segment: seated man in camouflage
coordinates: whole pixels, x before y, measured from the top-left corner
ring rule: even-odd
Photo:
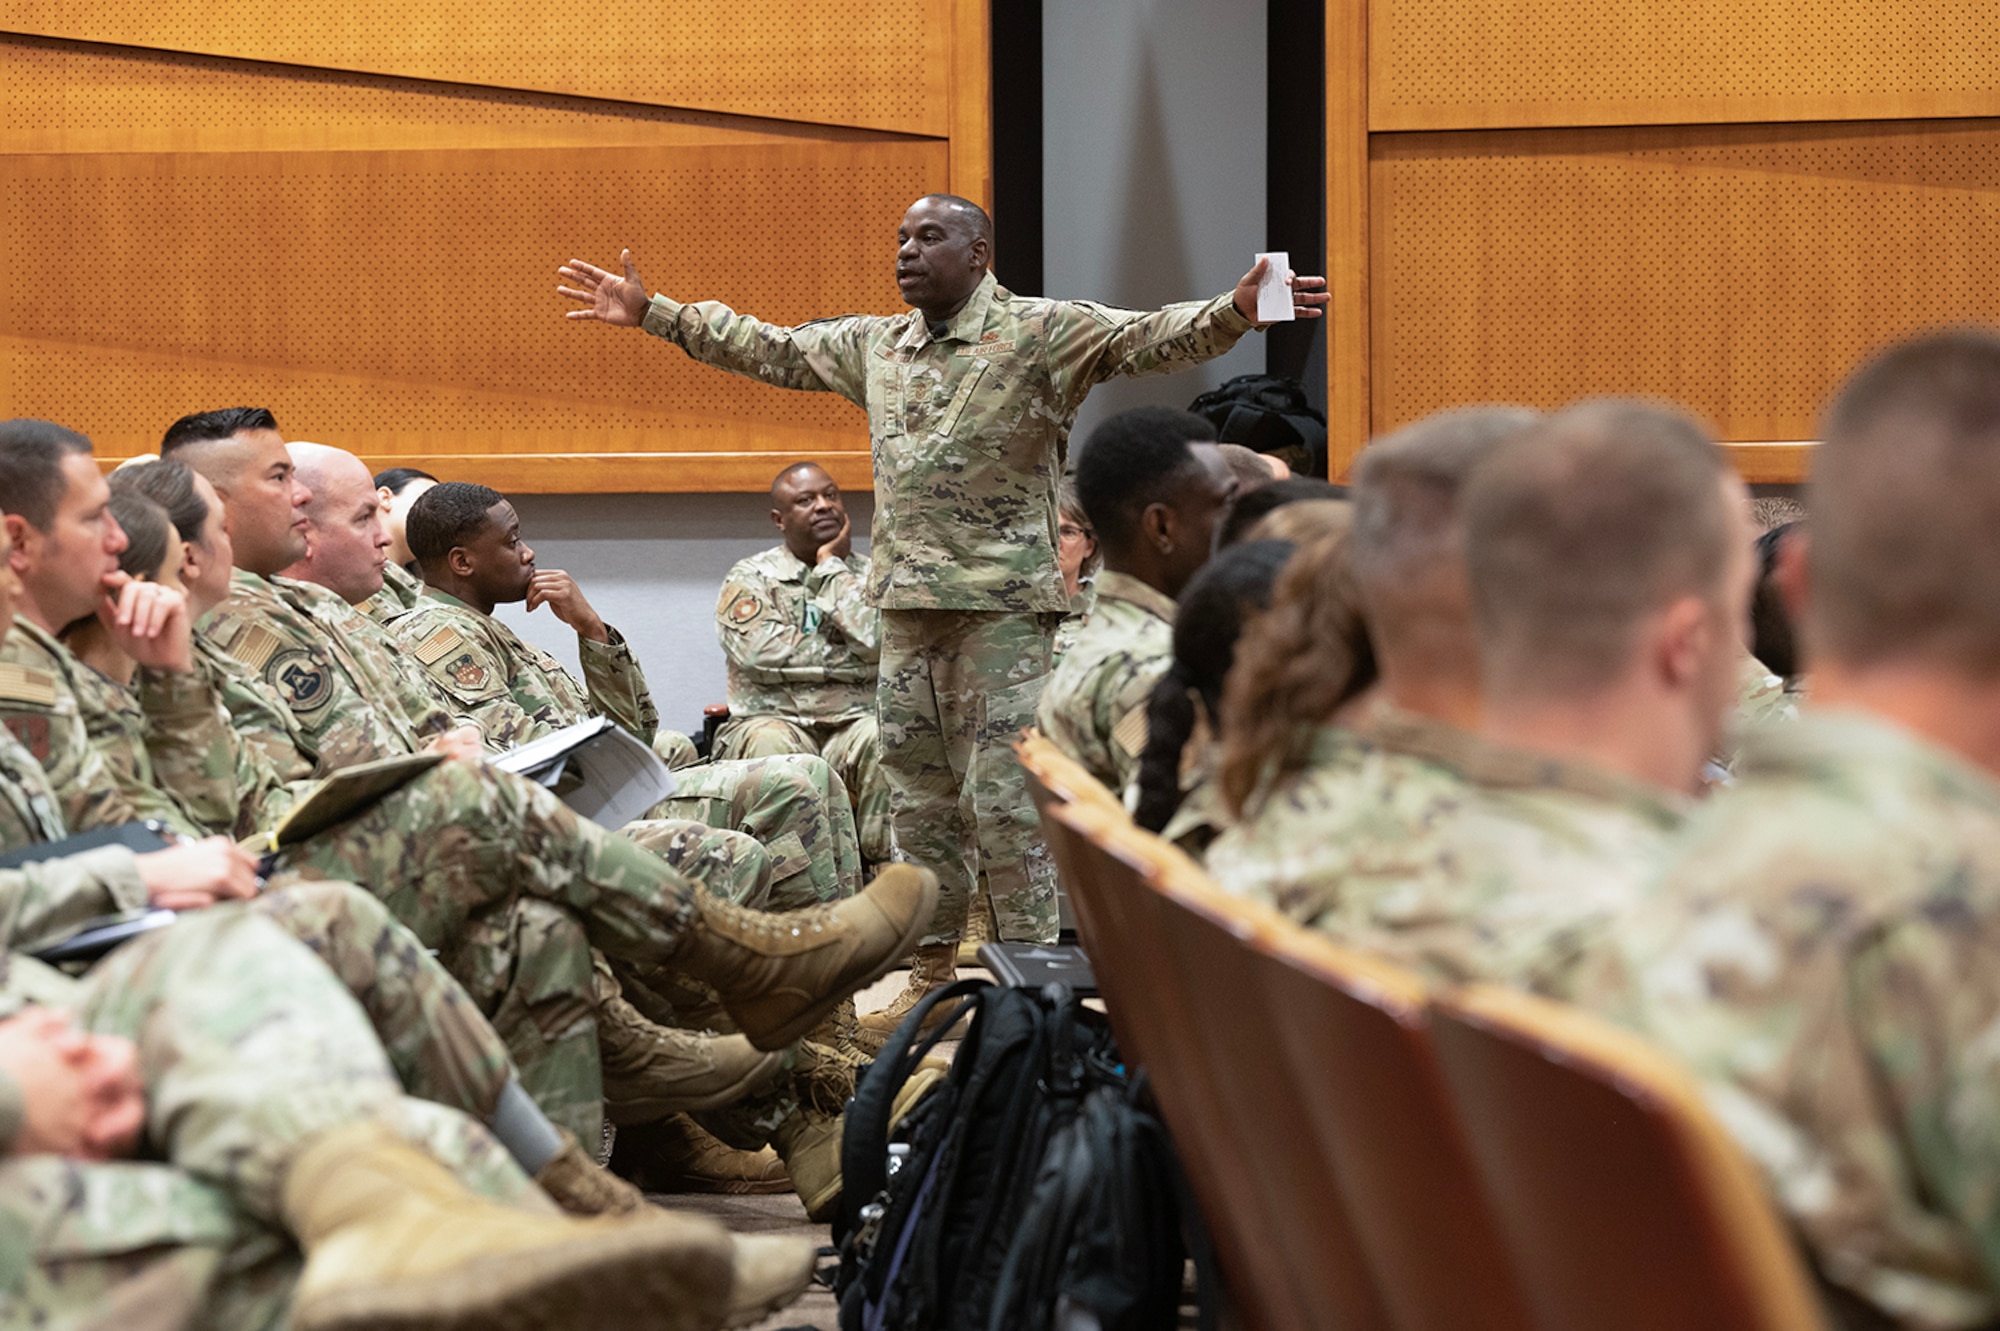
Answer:
[[[379,622],[385,622],[396,614],[414,608],[423,589],[406,542],[405,525],[409,507],[428,489],[440,482],[428,473],[416,468],[396,467],[377,474],[373,478],[389,540],[388,557],[383,569],[383,585],[380,591],[357,603],[356,608]]]
[[[811,1277],[810,1243],[731,1236],[709,1221],[651,1209],[586,1221],[559,1216],[488,1133],[464,1113],[405,1094],[388,1055],[336,978],[266,916],[226,905],[198,913],[120,949],[81,982],[0,952],[0,1045],[0,1234],[5,1234],[0,1306],[19,1325],[141,1324],[158,1327],[442,1328],[475,1325],[703,1328],[746,1325],[794,1299]],[[126,1160],[142,1142],[149,1160]]]
[[[867,602],[868,562],[851,554],[852,529],[838,486],[820,466],[803,461],[781,471],[771,484],[771,518],[783,537],[780,545],[735,563],[726,575],[716,609],[717,634],[727,660],[729,721],[715,734],[714,754],[719,758],[751,758],[784,753],[816,753],[834,766],[853,797],[863,859],[873,866],[889,861],[889,788],[881,767],[881,742],[876,713],[877,665],[880,655],[880,611]]]
[[[1208,559],[1217,522],[1226,513],[1237,484],[1214,442],[1214,428],[1199,416],[1151,406],[1116,414],[1094,429],[1078,456],[1076,483],[1079,497],[1102,546],[1105,564],[1090,619],[1046,683],[1037,712],[1038,729],[1113,791],[1124,791],[1134,778],[1146,737],[1146,704],[1154,686],[1171,666],[1174,599]]]
[[[1579,997],[1627,1020],[1692,1065],[1724,1124],[1761,1168],[1805,1244],[1840,1327],[1989,1327],[2000,1314],[1995,1197],[2000,1191],[2000,1088],[1994,1038],[2000,1010],[2000,640],[2000,337],[1956,332],[1899,346],[1856,373],[1827,408],[1809,489],[1811,533],[1781,556],[1780,578],[1798,618],[1813,689],[1800,717],[1746,736],[1732,787],[1715,794],[1672,845],[1645,904],[1619,923],[1606,976]]]
[[[1342,870],[1328,876],[1320,855],[1310,893],[1289,898],[1295,914],[1352,945],[1383,951],[1446,981],[1484,979],[1565,994],[1582,959],[1634,904],[1684,810],[1731,705],[1752,576],[1747,495],[1716,448],[1685,418],[1628,403],[1600,402],[1573,408],[1491,447],[1459,496],[1480,678],[1481,713],[1476,734],[1436,725],[1401,736],[1401,752],[1431,763],[1410,806],[1390,769],[1372,769],[1366,749],[1330,782],[1279,779],[1209,853],[1210,870],[1227,885],[1271,897],[1292,890],[1287,861],[1302,847],[1335,846]],[[1281,620],[1277,607],[1249,632],[1239,666],[1255,666],[1265,625]],[[1241,743],[1233,715],[1225,722],[1225,746]],[[1244,712],[1259,710],[1257,697],[1234,695]],[[1422,809],[1422,821],[1404,826],[1407,809]]]
[[[461,725],[477,727],[491,750],[502,750],[594,715],[607,715],[643,740],[652,739],[659,718],[641,670],[622,640],[596,651],[580,637],[589,688],[580,687],[553,658],[532,648],[492,617],[426,595],[418,600],[432,642],[399,646],[383,627],[300,586],[324,587],[349,608],[371,597],[382,586],[386,538],[365,467],[351,453],[314,444],[283,445],[273,428],[230,429],[235,439],[209,440],[196,437],[234,426],[234,413],[212,413],[176,424],[189,456],[218,471],[232,455],[275,455],[280,447],[294,459],[301,485],[288,496],[250,492],[224,497],[247,518],[268,501],[272,528],[281,498],[296,502],[305,519],[304,539],[280,552],[240,542],[234,554],[241,569],[263,571],[275,558],[293,557],[267,589],[298,598],[323,636],[343,642],[355,658],[379,663],[379,674],[417,695],[405,708],[416,714],[441,709]],[[662,853],[699,855],[709,870],[737,867],[721,881],[706,871],[702,880],[734,901],[763,907],[794,908],[847,896],[860,885],[859,853],[845,797],[829,768],[808,756],[749,763],[713,764],[682,774],[675,794],[651,812],[653,818],[743,832],[762,845],[770,871],[756,874],[754,889],[744,876],[757,867],[735,849],[702,837],[687,847],[688,829],[650,828],[639,840]],[[306,647],[305,626],[259,596],[265,589],[241,577],[235,595],[208,626],[215,635],[250,641],[245,615],[258,615],[260,626]],[[606,632],[572,583],[561,575],[588,632]],[[430,658],[447,638],[459,644],[447,671]],[[693,760],[693,744],[675,736],[682,761]],[[475,670],[481,677],[478,688],[464,686]]]
[[[722,905],[640,848],[580,821],[543,789],[472,762],[455,761],[433,768],[347,822],[287,849],[283,861],[293,872],[361,881],[376,889],[429,946],[444,948],[447,965],[462,959],[468,984],[515,973],[505,937],[461,956],[468,926],[531,896],[572,914],[598,948],[633,963],[663,964],[715,985],[746,1035],[776,1048],[788,1044],[839,1004],[841,994],[825,993],[789,1015],[742,1001],[767,983],[793,988],[775,973],[753,981],[721,940],[744,929],[749,952],[767,951],[776,924]],[[159,740],[165,753],[223,752],[218,771],[231,774],[241,753],[204,679],[193,669],[183,602],[170,588],[145,588],[155,609],[124,629],[141,666],[145,743],[126,754],[135,779],[119,783],[83,726],[80,699],[115,687],[81,666],[45,628],[90,613],[111,590],[131,597],[114,563],[124,537],[105,515],[106,485],[89,458],[88,440],[43,422],[12,422],[0,427],[0,492],[8,497],[7,530],[17,544],[14,565],[36,575],[28,610],[44,622],[16,624],[7,649],[29,654],[0,707],[7,723],[46,761],[63,815],[78,832],[135,818],[130,796],[152,790],[154,809],[177,829],[199,836],[202,829],[179,802],[151,783],[148,746]],[[893,960],[935,890],[906,883],[915,897],[889,908],[903,923],[848,957],[877,973]],[[828,913],[814,936],[823,946],[790,957],[778,969],[820,969],[868,935]],[[835,989],[847,981],[828,974],[805,985]],[[580,997],[587,1005],[590,983],[586,952]],[[882,903],[853,903],[872,919]],[[711,967],[706,939],[723,947]]]

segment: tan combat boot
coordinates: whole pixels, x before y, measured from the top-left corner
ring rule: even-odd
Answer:
[[[496,1331],[573,1327],[617,1331],[657,1328],[691,1331],[718,1325],[732,1308],[736,1251],[726,1231],[710,1221],[653,1210],[641,1215],[583,1220],[506,1206],[475,1195],[442,1165],[378,1124],[365,1123],[318,1134],[296,1155],[283,1180],[280,1213],[307,1256],[293,1295],[292,1325],[300,1331],[435,1331],[476,1325]]]
[[[804,1102],[773,1131],[772,1143],[785,1163],[810,1221],[823,1224],[834,1219],[842,1196],[841,1156],[845,1115],[822,1113]],[[914,1071],[892,1101],[889,1126],[892,1130],[946,1074],[927,1060]]]
[[[645,1211],[648,1205],[642,1193],[630,1183],[612,1174],[584,1152],[574,1135],[565,1129],[557,1128],[564,1145],[535,1175],[535,1181],[566,1213],[583,1216],[636,1214]]]
[[[724,1331],[753,1326],[794,1302],[812,1281],[818,1250],[810,1240],[792,1236],[732,1234],[734,1276],[728,1310],[721,1325]]]
[[[981,964],[977,955],[980,945],[994,940],[995,936],[990,909],[990,902],[983,891],[975,891],[969,906],[965,928],[957,949],[956,964],[960,967],[975,967]]]
[[[862,1041],[873,1052],[878,1052],[906,1017],[928,993],[953,983],[956,978],[956,944],[941,943],[922,946],[913,953],[909,980],[905,987],[882,1010],[862,1015],[859,1020]],[[945,1004],[934,1009],[925,1026],[925,1032],[932,1030],[954,1004]]]
[[[778,1194],[792,1191],[791,1178],[778,1154],[768,1147],[755,1151],[738,1150],[723,1143],[684,1114],[674,1114],[658,1122],[629,1127],[621,1132],[616,1166],[647,1192],[743,1195]]]
[[[714,986],[739,1030],[761,1049],[780,1049],[802,1038],[846,997],[892,968],[929,924],[936,905],[939,883],[930,871],[906,864],[887,867],[861,894],[835,904],[779,914],[746,911],[704,892],[697,893],[698,915],[669,959],[670,964]]]
[[[649,1122],[676,1112],[715,1109],[762,1089],[783,1074],[788,1063],[785,1052],[762,1052],[741,1035],[715,1036],[659,1026],[649,1021],[620,996],[600,1001],[598,1017],[606,1117],[618,1125]]]

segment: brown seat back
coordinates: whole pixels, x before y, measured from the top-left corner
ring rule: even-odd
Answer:
[[[1212,906],[1221,895],[1180,851],[1134,826],[1122,811],[1079,802],[1053,812],[1048,821],[1063,830],[1080,909],[1102,927],[1096,966],[1122,1050],[1144,1066],[1215,1240],[1219,1258],[1248,1323],[1260,1328],[1385,1328],[1389,1325],[1334,1181],[1316,1152],[1306,1113],[1284,1071],[1275,1036],[1248,986],[1249,954]]]
[[[1339,947],[1325,936],[1284,921],[1245,933],[1255,955],[1254,990],[1260,995],[1292,1081],[1303,1097],[1321,1152],[1332,1160],[1350,1213],[1365,1219],[1357,1234],[1397,1326],[1411,1331],[1456,1331],[1460,1328],[1521,1331],[1533,1325],[1431,1043],[1423,981],[1405,968]]]
[[[1617,1327],[1631,1331],[1793,1331],[1824,1326],[1824,1318],[1802,1264],[1753,1169],[1721,1131],[1688,1072],[1643,1040],[1580,1010],[1510,990],[1475,985],[1433,1002],[1433,1029],[1439,1056],[1538,1324],[1547,1327]]]

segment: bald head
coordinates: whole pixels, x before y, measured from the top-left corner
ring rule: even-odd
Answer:
[[[288,576],[326,586],[353,605],[365,600],[381,589],[390,541],[374,477],[358,457],[342,449],[298,440],[287,445],[298,478],[310,494],[302,509],[306,522],[306,553],[285,571]]]
[[[1584,696],[1605,688],[1625,675],[1646,621],[1684,597],[1715,605],[1747,602],[1750,533],[1746,493],[1701,427],[1678,413],[1635,403],[1603,400],[1574,407],[1502,442],[1472,472],[1462,498],[1466,558],[1486,686],[1513,695]],[[1725,625],[1737,652],[1743,626]],[[1742,587],[1727,586],[1731,572],[1741,572]]]

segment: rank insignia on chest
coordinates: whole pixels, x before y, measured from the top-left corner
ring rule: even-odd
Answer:
[[[14,715],[6,718],[5,724],[14,737],[34,758],[38,764],[47,765],[52,753],[52,729],[50,717],[46,715]]]
[[[265,665],[264,674],[267,682],[280,693],[295,714],[309,714],[324,706],[331,699],[333,691],[326,667],[310,653],[302,649],[292,649],[277,654]]]
[[[468,652],[458,657],[449,667],[450,674],[459,687],[466,689],[478,689],[486,683],[486,673],[484,668],[477,664]]]

